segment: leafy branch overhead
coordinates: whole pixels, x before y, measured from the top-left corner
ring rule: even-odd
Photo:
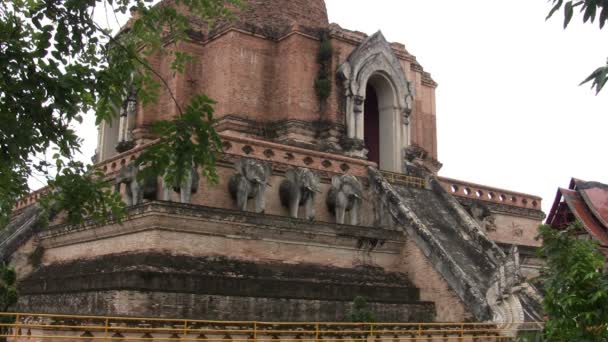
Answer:
[[[161,92],[167,92],[174,101],[180,117],[172,121],[158,124],[156,132],[163,132],[173,125],[172,134],[163,135],[158,146],[138,160],[142,165],[152,165],[157,173],[181,177],[186,159],[202,167],[204,176],[214,178],[213,149],[219,148],[217,136],[212,126],[212,101],[203,96],[196,96],[190,104],[178,103],[165,80],[148,61],[165,53],[172,58],[171,73],[183,72],[191,57],[176,50],[177,43],[187,37],[192,16],[208,23],[231,17],[229,8],[240,7],[240,0],[175,0],[170,7],[164,2],[154,5],[144,0],[37,0],[0,0],[0,118],[0,202],[0,227],[4,226],[17,199],[29,191],[27,180],[33,178],[49,184],[52,191],[47,192],[55,206],[74,209],[69,215],[73,220],[82,222],[84,214],[100,219],[122,213],[106,189],[107,185],[91,168],[75,160],[82,142],[74,127],[83,120],[83,115],[95,115],[97,123],[115,119],[129,89],[134,89],[138,100],[144,105],[155,103]],[[132,10],[137,14],[116,34],[112,33],[119,27],[117,15],[123,15]],[[80,188],[84,192],[78,196],[65,187]],[[144,158],[158,158],[172,161],[159,163]],[[51,157],[49,151],[53,148],[57,151]],[[192,129],[182,128],[187,123]]]
[[[203,94],[194,98],[191,103],[179,117],[171,121],[160,121],[154,124],[152,131],[160,137],[159,142],[145,149],[136,160],[136,164],[146,166],[138,176],[144,179],[151,176],[163,176],[164,180],[170,184],[180,184],[192,167],[200,167],[203,176],[213,183],[217,183],[217,176],[215,166],[216,157],[215,153],[221,149],[221,140],[213,128],[213,101]]]
[[[570,24],[576,10],[583,16],[583,23],[593,23],[597,20],[600,29],[603,28],[608,20],[608,1],[602,0],[578,0],[574,1],[552,0],[553,6],[548,14],[546,19],[551,18],[558,10],[563,9],[564,15],[564,30]],[[585,79],[580,84],[591,83],[591,87],[598,94],[606,84],[608,80],[608,59],[605,65],[597,68]]]

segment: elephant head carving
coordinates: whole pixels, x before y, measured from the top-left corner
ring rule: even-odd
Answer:
[[[190,203],[192,194],[197,192],[199,185],[200,177],[196,168],[193,166],[191,170],[187,173],[181,183],[182,184],[167,184],[164,178],[163,181],[163,192],[162,196],[163,200],[167,201],[171,200],[171,191],[180,192],[180,203]]]
[[[229,179],[229,191],[233,199],[237,200],[237,206],[241,211],[246,211],[248,199],[254,199],[255,203],[255,212],[262,213],[265,211],[265,193],[272,170],[272,166],[268,163],[259,160],[242,158],[235,162],[236,173]]]
[[[298,167],[287,171],[285,175],[285,180],[282,181],[279,190],[279,194],[282,205],[289,209],[291,218],[297,218],[299,206],[305,206],[305,217],[310,220],[314,220],[315,216],[314,200],[316,192],[319,192],[319,186],[320,180],[318,175],[310,169]]]
[[[363,198],[363,187],[357,178],[351,175],[341,175],[332,177],[332,184],[327,196],[326,202],[329,210],[336,215],[336,223],[343,224],[345,223],[345,213],[348,211],[351,225],[357,225],[359,222],[359,212]]]
[[[118,173],[114,181],[115,187],[115,192],[120,192],[121,184],[126,184],[126,203],[128,206],[140,204],[143,200],[143,194],[140,183],[137,178],[137,175],[139,170],[138,166],[134,163],[130,163],[122,167]]]

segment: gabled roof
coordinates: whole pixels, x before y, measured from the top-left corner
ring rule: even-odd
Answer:
[[[608,185],[597,182],[587,182],[576,178],[572,178],[568,189],[560,188],[558,190],[554,202],[547,218],[546,223],[557,228],[561,228],[575,219],[580,220],[588,233],[592,236],[604,247],[608,247]]]

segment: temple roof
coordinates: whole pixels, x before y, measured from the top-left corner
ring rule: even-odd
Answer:
[[[587,182],[576,178],[572,178],[568,189],[562,188],[558,189],[555,200],[547,218],[546,223],[556,228],[563,228],[577,219],[581,221],[586,231],[598,241],[604,247],[608,246],[608,185],[597,182]]]

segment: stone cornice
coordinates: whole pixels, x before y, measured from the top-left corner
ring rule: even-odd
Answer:
[[[246,35],[266,40],[275,42],[279,42],[288,38],[292,36],[297,35],[312,40],[319,41],[319,38],[312,35],[308,33],[301,31],[297,29],[292,30],[276,38],[270,38],[261,34],[241,28],[234,26],[228,26],[216,32],[203,39],[192,36],[189,37],[188,42],[195,43],[205,45],[226,35],[231,32],[235,32]],[[167,44],[171,42],[165,43]]]
[[[102,239],[154,230],[159,231],[168,231],[217,236],[221,236],[231,239],[247,239],[274,240],[289,244],[304,244],[314,246],[326,246],[339,249],[367,249],[376,253],[398,254],[405,240],[402,234],[396,231],[373,227],[344,225],[279,216],[196,205],[171,202],[151,201],[129,208],[129,215],[121,224],[113,223],[101,226],[90,223],[83,226],[59,225],[50,227],[38,235],[43,246],[52,248],[95,241]]]

